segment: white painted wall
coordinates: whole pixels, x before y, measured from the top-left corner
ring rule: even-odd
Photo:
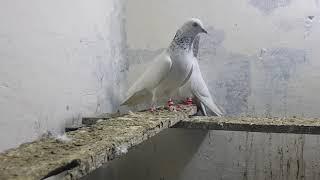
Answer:
[[[112,0],[71,0],[67,1],[61,0],[31,0],[27,1],[9,0],[1,0],[0,5],[0,129],[0,151],[34,139],[48,130],[56,132],[61,131],[66,124],[78,121],[82,116],[114,111],[117,107],[121,91],[119,82],[124,75],[120,71],[125,71],[125,62],[122,56],[123,39],[122,28],[122,1]]]

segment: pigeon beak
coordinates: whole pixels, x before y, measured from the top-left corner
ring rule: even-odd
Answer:
[[[203,28],[202,27],[202,32],[206,34],[208,34],[208,32]]]

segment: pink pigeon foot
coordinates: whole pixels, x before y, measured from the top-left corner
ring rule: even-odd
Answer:
[[[181,111],[182,109],[183,108],[179,105],[176,105],[175,108],[176,111]]]
[[[192,98],[187,98],[185,102],[186,105],[192,105],[193,103],[193,102]]]
[[[174,111],[175,109],[174,103],[171,98],[170,98],[167,103],[167,107],[169,110],[170,111]]]
[[[155,113],[156,109],[154,106],[151,106],[149,110],[149,111],[153,113],[154,111]]]

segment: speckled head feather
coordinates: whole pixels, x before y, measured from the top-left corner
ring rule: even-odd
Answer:
[[[207,32],[204,27],[202,21],[196,18],[191,18],[183,24],[181,28],[178,30],[171,44],[170,49],[173,50],[177,48],[181,49],[190,50],[192,46],[192,44],[196,36],[201,33],[207,33]]]

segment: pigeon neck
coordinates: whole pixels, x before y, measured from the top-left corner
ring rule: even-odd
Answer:
[[[184,50],[188,52],[191,51],[193,42],[196,36],[184,33],[183,33],[180,31],[178,31],[175,36],[169,48],[171,51],[176,50]]]

